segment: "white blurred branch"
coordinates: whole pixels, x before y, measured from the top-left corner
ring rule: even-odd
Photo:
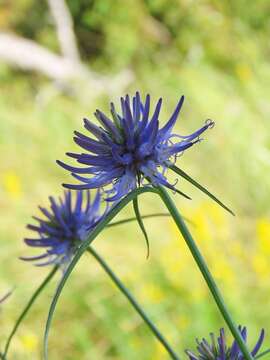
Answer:
[[[74,31],[73,24],[73,20],[68,7],[64,0],[47,0],[56,28],[57,35],[63,56],[72,60],[76,62],[80,62],[80,56]]]
[[[23,70],[31,70],[39,72],[55,80],[66,80],[71,77],[82,76],[83,71],[83,67],[77,63],[75,67],[73,62],[67,58],[55,54],[33,41],[19,37],[15,35],[4,33],[0,33],[0,60],[1,60],[11,65],[22,69]]]
[[[104,92],[111,94],[121,91],[133,80],[133,74],[131,70],[124,70],[115,76],[104,76],[93,72],[81,62],[75,34],[73,30],[73,21],[68,8],[64,0],[48,0],[48,4],[55,23],[57,35],[62,53],[62,55],[54,53],[48,49],[31,40],[12,34],[0,32],[0,60],[12,66],[29,71],[35,71],[44,75],[54,80],[61,85],[75,88],[79,82],[79,92],[82,97],[84,90],[86,95],[89,92],[94,96]]]

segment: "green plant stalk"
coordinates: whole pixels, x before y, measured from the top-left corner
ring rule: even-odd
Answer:
[[[0,300],[0,304],[4,302],[6,299],[10,297],[13,291],[14,290],[11,290],[3,296]]]
[[[33,304],[39,295],[49,282],[52,278],[56,272],[59,266],[55,266],[47,276],[36,290],[28,302],[26,306],[20,315],[15,324],[7,340],[4,351],[3,355],[1,355],[3,359],[7,359],[6,358],[9,348],[11,342],[13,337],[15,334],[19,326],[27,314]]]
[[[111,223],[106,226],[106,229],[112,227],[120,225],[123,225],[127,223],[137,221],[137,218],[135,217],[132,217],[117,221]],[[172,216],[168,213],[157,213],[155,214],[143,215],[142,214],[141,219],[148,219],[158,217],[170,217]],[[185,217],[182,217],[184,220],[194,226],[196,225],[189,219]]]
[[[163,346],[168,352],[172,359],[176,360],[180,360],[180,359],[160,332],[140,306],[129,291],[115,274],[109,266],[104,260],[93,248],[94,247],[89,246],[88,251],[97,261],[103,269],[108,275],[120,291],[128,300],[136,311],[141,317],[148,326],[157,339]]]
[[[52,278],[57,270],[57,266],[53,268],[53,269],[44,280],[32,296],[24,309],[17,320],[7,340],[4,353],[0,353],[0,359],[5,359],[8,353],[8,352],[12,339],[17,331],[20,324],[23,320],[27,314],[33,304],[42,291]],[[107,227],[120,225],[131,221],[135,221],[136,217],[132,218],[130,218],[121,220],[117,222],[110,224]],[[151,214],[143,216],[143,218],[150,218],[155,217],[170,216],[170,214],[158,213],[156,214]],[[0,302],[4,301],[6,298],[10,296],[11,292],[11,291],[7,294],[2,298],[1,298]]]
[[[112,208],[106,216],[106,217],[101,220],[95,228],[90,234],[88,238],[84,241],[75,254],[72,260],[66,269],[65,272],[58,285],[50,306],[46,323],[43,342],[43,358],[46,360],[48,359],[48,338],[52,320],[58,301],[66,282],[68,279],[77,263],[80,259],[83,254],[88,248],[89,246],[99,234],[122,209],[130,202],[136,197],[144,193],[153,193],[158,194],[158,190],[151,187],[147,187],[143,188],[138,188],[134,190],[130,193]]]
[[[143,222],[142,217],[140,213],[138,201],[138,197],[136,197],[133,201],[133,207],[134,211],[137,221],[138,224],[144,236],[146,242],[147,250],[147,254],[146,258],[149,258],[150,251],[150,247],[149,242],[148,235]]]
[[[207,265],[186,225],[176,207],[174,203],[167,192],[163,187],[157,187],[160,196],[173,218],[187,245],[204,278],[211,293],[220,311],[232,334],[239,346],[246,360],[253,360],[253,358],[248,350],[244,341],[236,326],[233,321],[229,312],[225,304],[221,294],[207,266]]]

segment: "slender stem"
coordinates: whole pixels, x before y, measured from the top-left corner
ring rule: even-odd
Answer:
[[[139,207],[138,198],[137,196],[133,201],[133,208],[137,221],[138,224],[142,232],[145,239],[147,249],[147,253],[146,257],[148,260],[150,253],[150,247],[149,242],[148,235],[143,222]]]
[[[270,349],[267,350],[261,353],[256,356],[255,355],[255,359],[258,359],[266,355],[266,354],[270,353]]]
[[[231,332],[239,346],[246,360],[252,360],[253,358],[249,352],[243,339],[232,319],[230,314],[225,304],[221,294],[208,268],[206,263],[186,225],[172,200],[165,189],[161,187],[158,187],[159,193],[161,198],[171,214],[187,245],[204,278],[213,297],[219,309]]]
[[[48,341],[49,333],[54,313],[60,296],[68,279],[77,263],[83,254],[91,243],[99,234],[122,209],[137,196],[144,193],[153,193],[158,194],[157,190],[151,187],[144,187],[135,189],[114,206],[89,234],[88,238],[84,240],[67,267],[57,287],[50,306],[46,323],[43,342],[43,358],[46,360],[48,359]]]
[[[3,355],[2,355],[5,360],[6,358],[11,341],[17,330],[20,324],[21,323],[35,301],[39,295],[48,283],[52,278],[56,272],[59,266],[55,266],[52,270],[47,276],[36,290],[28,302],[26,306],[20,315],[15,324],[8,338],[6,343],[5,348]]]
[[[128,300],[136,311],[141,317],[148,326],[157,339],[164,347],[170,355],[172,359],[176,360],[180,360],[180,359],[157,328],[152,322],[147,315],[134,298],[133,296],[116,275],[102,257],[95,251],[93,247],[89,246],[88,251],[97,261],[114,283],[116,286]]]
[[[0,300],[0,304],[3,302],[12,294],[13,290],[11,290],[3,296]]]
[[[129,218],[117,221],[114,222],[107,225],[106,228],[113,227],[113,226],[122,225],[129,222],[135,221],[138,219],[135,217],[131,217]],[[159,217],[168,217],[171,215],[167,213],[155,213],[157,214],[153,214],[145,215],[141,216],[142,219],[145,219]]]

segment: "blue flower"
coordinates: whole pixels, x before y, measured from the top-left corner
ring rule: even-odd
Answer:
[[[159,122],[159,115],[163,99],[158,100],[152,115],[150,115],[150,98],[148,94],[143,104],[138,91],[131,101],[128,95],[121,99],[121,114],[116,113],[115,105],[111,102],[111,112],[112,120],[100,111],[96,109],[95,116],[102,126],[97,126],[88,120],[84,118],[84,126],[95,138],[89,137],[75,130],[74,142],[85,151],[79,154],[73,153],[66,154],[87,167],[74,167],[66,164],[61,161],[56,161],[59,165],[71,172],[72,176],[81,182],[77,184],[63,184],[66,188],[79,190],[86,189],[101,188],[111,184],[106,200],[113,201],[118,200],[137,187],[150,184],[154,186],[162,185],[175,191],[174,185],[168,182],[165,171],[176,161],[177,156],[200,140],[199,136],[206,130],[214,125],[213,121],[207,120],[204,126],[190,135],[182,136],[172,133],[173,128],[175,124],[184,100],[182,96],[168,122],[160,129]]]
[[[245,359],[236,341],[235,340],[231,346],[227,346],[226,342],[224,329],[220,329],[220,335],[216,340],[213,333],[210,334],[211,340],[210,344],[206,339],[202,339],[202,341],[197,340],[197,348],[199,355],[195,355],[194,353],[189,350],[186,350],[186,354],[188,355],[190,360],[243,360]],[[258,340],[256,344],[250,354],[254,357],[259,351],[264,339],[264,330],[262,329]],[[247,331],[246,327],[239,326],[239,330],[244,341],[246,342],[247,338]]]
[[[90,200],[90,192],[87,191],[85,203],[83,207],[83,195],[81,190],[73,194],[76,196],[75,201],[72,200],[71,191],[65,191],[63,199],[59,198],[59,203],[53,197],[49,197],[50,203],[50,211],[43,207],[39,207],[45,218],[32,217],[37,221],[38,225],[27,225],[28,228],[36,233],[35,238],[28,238],[24,239],[25,243],[32,247],[44,248],[47,250],[40,255],[32,257],[21,257],[21,259],[29,261],[40,261],[36,265],[41,266],[51,264],[63,265],[69,262],[79,246],[87,237],[91,231],[104,216],[106,211],[101,215],[100,212],[100,205],[101,197],[98,191],[92,203]]]

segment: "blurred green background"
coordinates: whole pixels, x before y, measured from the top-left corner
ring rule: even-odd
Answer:
[[[260,329],[264,326],[268,334],[265,347],[270,344],[270,280],[270,213],[269,209],[270,121],[269,85],[270,81],[270,1],[162,0],[70,0],[66,3],[72,16],[80,58],[92,75],[62,79],[18,66],[21,60],[27,61],[35,56],[26,49],[26,55],[7,59],[7,54],[17,48],[16,41],[24,39],[32,40],[33,49],[38,45],[62,59],[61,43],[57,36],[57,25],[48,2],[29,0],[0,0],[0,221],[1,270],[0,289],[2,294],[15,285],[14,295],[0,308],[0,344],[2,344],[25,303],[49,269],[36,267],[18,260],[18,256],[34,254],[21,241],[27,234],[25,226],[38,211],[37,205],[48,205],[47,196],[61,194],[61,183],[70,179],[69,175],[55,164],[55,159],[65,159],[64,153],[75,148],[72,139],[73,129],[82,130],[82,117],[91,117],[96,107],[108,111],[110,99],[116,101],[121,95],[139,90],[144,95],[149,92],[154,102],[162,95],[164,102],[160,121],[165,123],[182,93],[186,99],[176,130],[185,135],[200,127],[207,118],[215,120],[216,126],[205,134],[205,141],[187,151],[177,164],[233,208],[237,215],[234,219],[184,181],[179,181],[179,188],[192,196],[192,202],[175,195],[178,207],[191,222],[190,228],[213,272],[236,321],[249,327],[250,347],[254,344]],[[145,220],[151,243],[151,254],[147,261],[143,236],[135,223],[105,231],[95,242],[95,246],[133,292],[153,320],[182,356],[185,348],[195,348],[195,338],[207,336],[210,331],[217,331],[224,324],[182,239],[170,219]],[[68,283],[57,308],[50,339],[50,359],[79,360],[93,359],[164,360],[169,358],[130,306],[94,261],[85,255]],[[53,292],[60,275],[44,292],[19,330],[10,350],[10,360],[41,359],[42,339],[46,317]],[[161,202],[151,195],[144,195],[140,201],[144,214],[165,210]],[[16,34],[7,51],[1,51],[4,41],[1,34]],[[132,208],[127,208],[118,219],[132,215]],[[102,90],[96,90],[103,81]]]

